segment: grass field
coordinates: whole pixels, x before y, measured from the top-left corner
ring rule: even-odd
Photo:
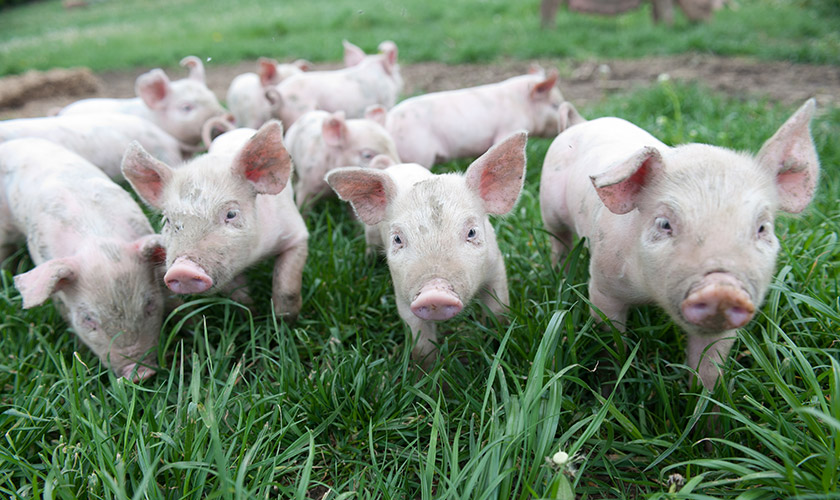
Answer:
[[[257,313],[221,297],[195,298],[168,316],[161,337],[158,375],[140,385],[116,378],[77,340],[51,304],[24,311],[11,277],[32,267],[24,249],[4,263],[0,286],[0,493],[7,498],[198,499],[211,498],[508,499],[555,498],[742,499],[840,499],[840,148],[840,109],[821,109],[812,127],[823,170],[816,200],[802,216],[779,218],[776,228],[782,247],[770,292],[756,318],[740,332],[719,386],[711,393],[689,385],[684,336],[662,311],[650,306],[632,310],[627,333],[598,328],[589,315],[587,302],[588,252],[581,244],[574,249],[567,273],[552,271],[537,196],[542,161],[551,140],[529,139],[526,187],[515,212],[495,222],[508,271],[511,301],[506,323],[479,320],[478,305],[442,325],[441,360],[425,375],[408,360],[409,333],[396,312],[388,270],[382,259],[365,258],[363,233],[341,202],[331,201],[309,219],[310,253],[304,276],[304,305],[299,321],[291,327],[270,316],[270,264],[264,263],[249,272]],[[401,60],[483,61],[551,55],[629,57],[692,50],[821,63],[840,61],[839,18],[829,2],[741,1],[738,11],[722,10],[713,24],[693,26],[680,19],[674,28],[651,27],[647,10],[608,20],[560,12],[557,32],[538,31],[537,2],[430,2],[403,7],[391,2],[255,2],[228,17],[227,2],[94,2],[89,10],[64,11],[56,0],[0,11],[0,73],[81,64],[103,69],[169,64],[187,53],[209,53],[226,62],[259,56],[329,58],[342,37],[369,47],[385,37],[398,41]],[[635,122],[670,145],[694,140],[754,152],[795,109],[772,102],[714,94],[701,86],[665,82],[580,109],[587,118],[614,114]],[[561,449],[572,458],[562,471],[546,461]],[[464,170],[469,160],[439,166],[435,171]],[[677,473],[685,482],[668,484]]]

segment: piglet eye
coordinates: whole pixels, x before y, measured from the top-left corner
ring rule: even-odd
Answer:
[[[475,228],[470,228],[467,234],[467,239],[470,240],[474,239],[476,237],[477,233]]]
[[[400,236],[398,235],[394,235],[393,240],[394,244],[397,245],[402,245],[402,240]]]
[[[758,234],[762,234],[765,233],[766,229],[766,228],[765,224],[760,224],[758,230]]]
[[[667,234],[670,235],[672,234],[672,227],[670,222],[667,218],[663,217],[659,217],[655,219],[655,223],[658,230]]]
[[[229,210],[226,215],[225,223],[226,222],[230,222],[234,220],[238,216],[239,212],[238,210]]]
[[[370,150],[362,150],[361,155],[362,159],[368,161],[375,157],[376,153]]]

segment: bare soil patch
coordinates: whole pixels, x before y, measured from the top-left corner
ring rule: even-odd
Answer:
[[[810,97],[815,97],[821,107],[840,106],[840,66],[828,66],[758,61],[741,58],[727,58],[705,55],[682,55],[629,60],[597,60],[573,63],[550,59],[535,61],[544,67],[558,67],[561,71],[560,87],[566,99],[580,106],[602,99],[608,95],[651,85],[663,74],[668,74],[674,80],[698,82],[714,90],[738,97],[765,97],[771,100],[793,105],[800,103]],[[490,64],[449,65],[433,62],[404,64],[401,69],[406,85],[403,95],[408,96],[429,92],[459,88],[494,82],[527,72],[531,63],[526,61],[503,61]],[[43,116],[82,97],[70,95],[57,88],[50,92],[33,93],[15,107],[0,108],[0,119]],[[135,79],[148,68],[129,71],[102,72],[96,75],[101,84],[98,90],[83,97],[133,97]],[[208,85],[222,100],[232,79],[239,74],[256,70],[256,61],[246,61],[230,65],[216,65],[211,61],[206,64]],[[185,76],[184,68],[165,68],[172,79]],[[315,69],[335,69],[336,64],[318,64]],[[1,88],[5,79],[0,79]]]

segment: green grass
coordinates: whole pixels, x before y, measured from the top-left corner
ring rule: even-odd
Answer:
[[[776,228],[782,247],[770,293],[756,318],[741,331],[718,388],[710,393],[689,385],[684,336],[663,312],[652,306],[632,310],[627,333],[599,328],[590,317],[587,304],[588,252],[581,244],[573,250],[567,272],[552,271],[537,196],[542,161],[551,140],[529,139],[526,186],[515,212],[495,222],[508,271],[511,306],[504,323],[482,320],[478,305],[442,325],[441,360],[425,375],[408,360],[409,333],[396,312],[388,269],[381,259],[364,258],[364,235],[343,204],[333,199],[309,219],[310,255],[304,273],[304,309],[293,327],[273,319],[270,306],[270,265],[264,262],[249,272],[256,313],[224,298],[198,298],[182,305],[167,318],[161,336],[158,375],[141,385],[117,379],[74,336],[51,303],[25,311],[11,278],[32,266],[23,249],[6,261],[0,276],[0,494],[7,498],[198,499],[211,498],[497,499],[570,498],[560,484],[567,480],[577,498],[711,499],[840,499],[840,145],[840,109],[820,109],[812,127],[823,170],[817,198],[802,216],[780,218]],[[539,33],[535,2],[410,6],[308,2],[249,4],[244,13],[224,18],[222,2],[98,2],[88,10],[64,11],[53,1],[0,11],[0,73],[34,67],[85,64],[99,69],[167,64],[192,51],[228,61],[272,53],[282,58],[338,59],[337,44],[343,36],[371,50],[382,37],[398,40],[403,60],[468,61],[546,55],[624,57],[697,50],[812,61],[837,61],[836,19],[817,2],[742,2],[739,11],[722,11],[711,25],[651,27],[646,10],[610,20],[560,12],[557,33]],[[665,82],[581,108],[585,117],[617,115],[639,124],[670,144],[696,140],[755,152],[794,109],[757,98],[742,100],[714,93],[700,86]],[[546,460],[561,448],[574,458],[562,472]],[[151,25],[182,33],[168,38],[147,34]],[[440,170],[464,170],[468,160],[445,164]],[[668,486],[672,473],[684,477],[683,486]],[[198,9],[204,17],[190,21],[187,13]],[[137,13],[128,23],[125,4]]]
[[[738,0],[736,9],[724,9],[715,15],[714,22],[692,24],[679,13],[673,26],[652,26],[649,7],[611,18],[569,12],[564,6],[557,15],[555,30],[539,30],[539,1],[473,0],[459,2],[431,1],[406,3],[371,0],[294,2],[258,1],[232,5],[224,0],[166,0],[130,1],[92,0],[89,8],[65,10],[57,0],[4,9],[0,14],[0,75],[53,67],[88,66],[95,70],[133,68],[137,66],[171,66],[187,53],[222,63],[268,55],[283,60],[306,57],[314,61],[335,61],[341,58],[341,39],[347,38],[370,52],[383,39],[393,39],[398,44],[402,62],[437,60],[453,63],[486,61],[501,58],[568,58],[613,57],[624,58],[683,53],[688,51],[829,64],[840,63],[840,10],[824,8],[823,2],[796,0]]]

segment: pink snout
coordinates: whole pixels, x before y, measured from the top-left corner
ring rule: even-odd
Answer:
[[[450,319],[459,313],[463,308],[463,304],[455,292],[451,284],[442,279],[434,279],[425,284],[411,303],[410,308],[414,315],[424,320],[439,321]]]
[[[121,369],[119,375],[127,379],[129,378],[136,383],[149,378],[157,372],[153,369],[145,366],[139,366],[135,363],[130,363]],[[136,372],[132,374],[134,371],[136,367]]]
[[[177,294],[192,294],[205,292],[211,288],[213,284],[213,280],[200,266],[188,259],[180,256],[165,273],[164,280],[168,288]]]
[[[690,323],[710,330],[721,331],[739,328],[745,325],[754,317],[755,307],[749,295],[743,288],[737,279],[727,273],[712,273],[703,278],[698,287],[690,292],[681,305],[682,315]]]

